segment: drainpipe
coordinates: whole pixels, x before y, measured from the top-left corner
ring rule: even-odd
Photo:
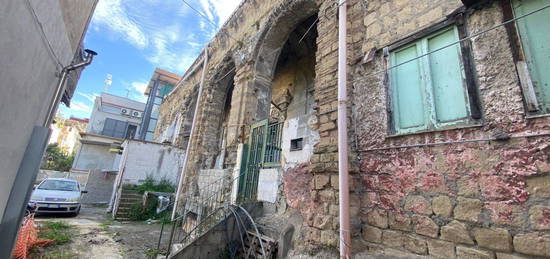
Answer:
[[[69,65],[63,68],[57,85],[55,94],[52,99],[49,105],[48,113],[43,125],[45,127],[49,127],[57,111],[58,104],[62,96],[65,91],[66,86],[65,84],[67,77],[70,72],[79,68],[87,66],[92,63],[94,56],[98,54],[95,51],[88,49],[85,50],[86,55],[84,61],[80,63],[74,64]]]
[[[349,213],[349,189],[348,158],[347,103],[347,46],[346,42],[347,34],[347,11],[346,0],[339,0],[339,17],[338,68],[338,138],[339,194],[339,204],[340,238],[339,247],[340,245],[340,258],[346,259],[351,258],[350,216]]]
[[[186,167],[188,163],[190,150],[192,142],[194,138],[194,133],[198,114],[199,110],[200,102],[203,91],[205,76],[207,68],[208,62],[208,44],[204,50],[204,54],[203,67],[201,75],[201,79],[199,87],[199,91],[197,97],[197,101],[195,107],[189,139],[185,153],[184,161],[181,172],[177,190],[173,209],[171,218],[174,220],[176,216],[176,212],[179,202],[179,198],[181,194],[182,189],[182,185],[185,174]]]

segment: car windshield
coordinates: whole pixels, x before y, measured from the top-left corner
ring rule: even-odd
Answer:
[[[55,180],[46,180],[40,184],[38,188],[38,189],[47,190],[72,191],[78,191],[78,187],[76,182],[71,181]]]

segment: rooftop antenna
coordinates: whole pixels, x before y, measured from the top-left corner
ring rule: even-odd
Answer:
[[[126,98],[129,98],[129,96],[131,89],[132,88],[128,87],[126,89]]]
[[[107,74],[105,79],[104,84],[103,92],[108,92],[110,85],[111,87],[112,81],[112,76],[111,74]]]

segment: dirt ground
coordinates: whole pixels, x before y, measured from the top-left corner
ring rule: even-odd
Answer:
[[[77,217],[61,216],[40,215],[36,217],[36,224],[47,221],[62,221],[75,227],[76,232],[71,242],[63,245],[51,248],[46,248],[46,251],[54,249],[59,253],[63,254],[65,258],[110,258],[117,259],[122,258],[143,259],[150,258],[151,251],[156,250],[161,228],[161,224],[148,224],[145,222],[125,222],[113,221],[104,207],[87,206],[85,204]],[[167,245],[170,227],[166,226],[164,232],[162,243],[165,249]]]

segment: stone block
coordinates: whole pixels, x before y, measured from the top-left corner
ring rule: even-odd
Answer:
[[[524,208],[520,205],[516,205],[506,204],[502,202],[488,202],[484,207],[490,212],[490,216],[493,223],[499,225],[507,225],[511,226],[518,227],[522,226],[524,221],[522,216],[526,213]]]
[[[410,235],[404,235],[403,238],[403,244],[404,248],[413,253],[421,255],[426,255],[427,253],[427,243],[424,239]]]
[[[463,198],[461,197],[457,199],[457,205],[454,210],[454,217],[457,219],[472,222],[479,222],[479,216],[481,212],[483,206],[483,202],[479,200],[475,199]]]
[[[388,226],[388,220],[387,211],[379,209],[375,209],[368,211],[366,217],[367,221],[370,225],[375,226],[381,228],[387,228]]]
[[[501,253],[496,253],[496,258],[499,259],[524,259],[529,257],[517,255],[513,254]]]
[[[432,213],[432,209],[431,205],[429,201],[423,197],[418,195],[412,195],[408,197],[407,198],[405,204],[405,210],[413,212],[418,214],[431,215]]]
[[[465,224],[455,220],[446,225],[441,228],[441,239],[448,241],[450,241],[456,243],[468,244],[473,245],[474,243]]]
[[[338,245],[339,235],[335,232],[331,230],[324,230],[322,231],[321,232],[321,243],[325,245],[335,247]]]
[[[331,174],[330,178],[331,186],[333,189],[338,190],[339,188],[339,175],[337,174]]]
[[[537,230],[550,230],[550,207],[546,206],[533,206],[529,211],[529,220],[531,227],[532,227]]]
[[[456,248],[456,252],[457,258],[470,259],[493,259],[494,257],[494,253],[489,251],[485,251],[473,248],[459,246]]]
[[[474,236],[477,243],[479,247],[497,251],[510,252],[513,250],[512,245],[512,238],[510,234],[506,229],[496,228],[486,229],[488,228],[476,228],[474,231]]]
[[[435,214],[436,215],[444,217],[451,217],[453,207],[452,202],[450,198],[446,196],[439,196],[432,199],[432,207]]]
[[[526,179],[527,185],[527,189],[531,197],[537,197],[546,198],[550,197],[550,174],[549,174],[542,176],[530,177]]]
[[[332,217],[330,216],[322,215],[318,215],[320,216],[316,216],[314,220],[314,227],[320,229],[330,229],[332,222]]]
[[[480,190],[479,186],[478,181],[474,180],[469,177],[462,177],[457,181],[458,191],[458,195],[468,197],[479,197],[480,195]]]
[[[403,246],[403,235],[401,232],[389,230],[385,230],[382,234],[382,243],[386,246],[394,248],[402,248]]]
[[[536,232],[531,233],[521,234],[515,235],[513,239],[513,243],[515,251],[521,253],[529,255],[538,256],[550,256],[550,235],[546,235]]]
[[[412,226],[410,217],[398,213],[390,212],[389,215],[389,227],[392,229],[404,231],[408,232],[412,231]]]
[[[369,242],[376,243],[381,243],[382,241],[382,230],[381,230],[378,228],[366,225],[362,227],[362,235],[364,240]]]
[[[413,216],[412,219],[414,226],[415,232],[418,234],[434,238],[438,237],[439,227],[431,218],[424,216]]]
[[[451,259],[456,258],[455,251],[455,246],[453,243],[439,240],[431,239],[430,238],[427,242],[428,246],[428,251],[429,255],[436,258],[445,259]]]
[[[320,189],[324,189],[327,184],[329,183],[330,179],[328,175],[322,174],[316,174],[315,177],[315,189],[320,190]]]

